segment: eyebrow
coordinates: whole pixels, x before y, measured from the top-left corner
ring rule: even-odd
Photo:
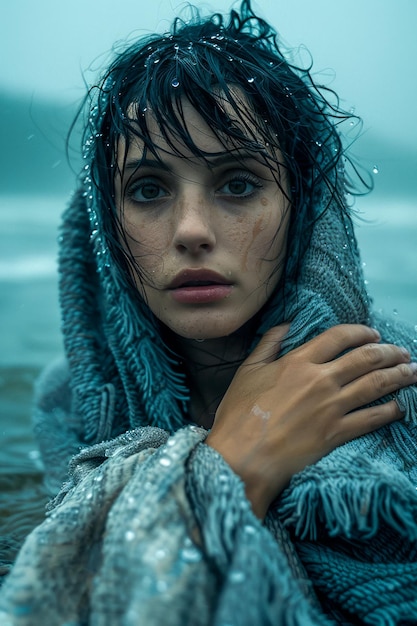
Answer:
[[[161,169],[161,168],[167,171],[170,171],[170,169],[164,162],[154,159],[130,159],[132,160],[127,160],[123,167],[124,170],[131,169],[135,170],[140,167],[149,167]]]
[[[239,154],[235,154],[232,152],[226,152],[217,156],[209,157],[200,157],[201,159],[206,161],[209,166],[215,168],[230,163],[236,163],[249,160],[257,160],[257,156],[268,157],[268,153],[264,150],[260,150],[259,152],[253,153],[246,152]],[[161,160],[153,159],[130,159],[132,160],[127,160],[124,166],[124,170],[138,169],[140,167],[145,167],[162,169],[166,171],[171,171],[171,168]]]

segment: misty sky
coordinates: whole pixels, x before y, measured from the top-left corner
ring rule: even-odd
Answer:
[[[253,6],[278,29],[286,43],[295,47],[304,44],[312,54],[316,71],[321,73],[320,78],[339,92],[346,108],[355,107],[355,112],[364,118],[366,129],[381,137],[391,139],[415,152],[417,144],[417,123],[415,114],[417,97],[417,74],[415,69],[417,61],[417,0],[293,0],[258,0]],[[15,0],[3,5],[0,18],[0,88],[31,94],[36,100],[46,96],[77,101],[84,92],[82,72],[90,82],[108,58],[108,53],[115,41],[122,40],[135,32],[167,31],[171,19],[185,3],[171,0]],[[196,1],[196,5],[225,12],[230,6],[229,0],[211,0],[207,2]]]

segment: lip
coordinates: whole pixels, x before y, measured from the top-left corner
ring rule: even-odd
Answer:
[[[220,285],[231,285],[230,279],[227,279],[216,272],[206,269],[189,269],[179,272],[167,288],[174,289],[193,286],[198,286],[198,283],[210,283]]]
[[[173,299],[182,304],[206,304],[219,301],[229,296],[233,288],[230,280],[211,270],[201,269],[199,270],[185,270],[179,273],[170,284],[169,286]]]

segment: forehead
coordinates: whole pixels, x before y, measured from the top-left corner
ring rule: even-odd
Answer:
[[[219,94],[217,99],[220,114],[227,119],[230,130],[230,134],[220,131],[209,123],[189,101],[185,98],[173,101],[170,117],[148,107],[139,122],[137,107],[133,103],[128,110],[128,114],[132,127],[129,137],[128,145],[124,138],[120,138],[118,149],[119,162],[128,147],[128,153],[132,150],[144,152],[145,147],[153,153],[167,154],[175,154],[187,157],[201,157],[218,154],[230,150],[238,150],[250,143],[256,152],[265,149],[257,124],[256,116],[246,97],[236,88],[233,92],[233,104]]]

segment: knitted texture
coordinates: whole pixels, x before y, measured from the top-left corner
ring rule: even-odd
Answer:
[[[82,623],[104,625],[195,626],[229,624],[244,626],[284,623],[306,626],[330,623],[318,611],[292,573],[291,564],[273,537],[253,514],[245,497],[243,484],[215,451],[201,444],[207,432],[191,426],[168,438],[166,433],[149,427],[130,432],[111,442],[92,446],[71,463],[70,479],[45,522],[29,537],[3,590],[0,602],[0,623],[15,625]]]

